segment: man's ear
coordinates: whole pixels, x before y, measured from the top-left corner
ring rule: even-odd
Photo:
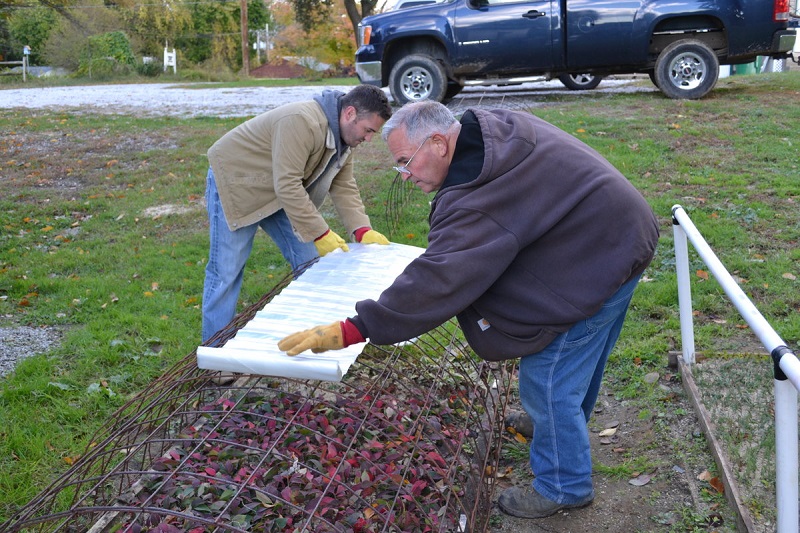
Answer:
[[[431,141],[433,142],[436,152],[440,157],[446,155],[449,149],[446,135],[441,134],[437,133],[431,136]]]
[[[353,119],[357,117],[357,111],[355,107],[353,106],[347,106],[343,111],[343,115],[346,120],[349,121],[355,120]]]

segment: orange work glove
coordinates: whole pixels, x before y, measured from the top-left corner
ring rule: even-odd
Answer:
[[[334,232],[329,229],[321,236],[317,238],[314,242],[318,252],[321,257],[337,249],[341,249],[346,252],[348,252],[349,248],[344,240]]]
[[[279,349],[286,352],[290,356],[294,356],[310,348],[313,353],[320,353],[329,350],[336,350],[344,348],[344,338],[342,326],[342,322],[338,321],[331,324],[318,326],[310,329],[294,333],[280,340],[278,344]]]

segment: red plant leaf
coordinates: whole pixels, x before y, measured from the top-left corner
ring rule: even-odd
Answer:
[[[446,462],[439,453],[432,451],[426,454],[427,459],[442,467],[446,466]]]
[[[417,496],[421,495],[423,490],[427,487],[427,483],[423,480],[419,480],[413,483],[411,490],[411,494]]]

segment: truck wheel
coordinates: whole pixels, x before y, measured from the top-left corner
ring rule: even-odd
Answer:
[[[596,88],[602,80],[603,76],[597,76],[587,73],[575,74],[571,73],[569,74],[562,74],[558,76],[559,81],[566,87],[571,90],[590,90]]]
[[[437,60],[425,55],[410,55],[399,60],[392,69],[389,78],[389,86],[391,94],[396,103],[402,106],[406,103],[430,99],[441,103],[445,96],[448,84],[444,68]]]
[[[668,45],[661,53],[656,61],[655,70],[656,84],[663,93],[670,98],[677,99],[699,99],[708,94],[716,84],[719,73],[719,61],[713,50],[703,42],[696,40],[681,40]]]
[[[652,71],[648,71],[648,75],[650,80],[657,89],[659,87],[658,82],[656,78],[655,72],[651,70]]]

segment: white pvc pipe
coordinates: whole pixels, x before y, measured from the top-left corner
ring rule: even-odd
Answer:
[[[761,341],[770,354],[775,348],[786,345],[785,344],[728,272],[710,248],[681,206],[677,205],[673,207],[673,216],[678,222],[699,255],[721,286],[741,315]],[[785,373],[796,388],[800,390],[800,363],[795,364],[788,360],[784,362],[787,357],[797,359],[791,355],[782,357],[780,366],[782,370],[786,367]]]
[[[679,304],[679,309],[682,349],[683,359],[686,364],[690,365],[695,363],[695,342],[693,330],[693,310],[691,294],[687,237],[680,224],[673,224],[673,229]]]
[[[800,525],[800,519],[798,515],[798,429],[797,406],[797,389],[787,380],[774,380],[775,401],[776,475],[777,533],[792,533],[797,532]],[[787,359],[786,355],[781,359]]]
[[[776,473],[777,533],[796,533],[800,527],[798,492],[798,438],[797,391],[800,387],[800,363],[794,353],[788,352],[781,357],[778,364],[788,380],[775,380]],[[683,336],[683,309],[684,303],[681,299],[681,268],[685,268],[688,277],[688,252],[685,248],[685,238],[689,239],[704,262],[769,353],[785,344],[748,298],[715,255],[680,205],[675,205],[672,209],[673,216],[682,229],[681,234],[675,229],[676,267],[678,274],[682,330]],[[687,306],[691,306],[690,296]],[[693,349],[693,332],[691,339]]]
[[[779,365],[781,369],[797,390],[800,390],[800,385],[797,384],[800,382],[800,361],[793,353],[784,355],[779,361]]]

